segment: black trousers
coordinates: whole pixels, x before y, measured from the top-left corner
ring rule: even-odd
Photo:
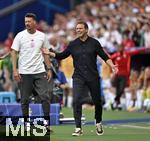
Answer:
[[[102,106],[100,90],[100,82],[99,78],[97,78],[91,81],[87,81],[81,78],[74,78],[73,81],[73,112],[75,120],[75,123],[77,128],[81,128],[81,124],[82,108],[82,100],[85,95],[86,95],[85,92],[87,92],[86,89],[87,86],[89,90],[90,90],[90,92],[93,102],[95,106],[95,115],[96,123],[98,123],[102,121]]]
[[[29,98],[31,95],[34,88],[34,91],[38,94],[40,101],[40,102],[42,105],[43,110],[44,114],[44,118],[47,120],[49,120],[50,106],[48,90],[48,82],[46,77],[46,73],[44,71],[43,73],[35,74],[21,74],[21,82],[19,84],[21,95],[21,104],[23,115],[25,119],[26,122],[29,115],[29,104],[30,100]]]
[[[126,86],[127,81],[125,76],[119,75],[117,75],[115,79],[117,80],[115,80],[116,90],[116,95],[115,100],[117,104],[120,104],[120,99],[122,95],[124,92],[124,90]]]

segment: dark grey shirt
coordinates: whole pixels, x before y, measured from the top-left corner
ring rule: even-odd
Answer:
[[[74,71],[73,78],[82,78],[88,81],[90,81],[98,77],[99,77],[96,63],[97,59],[97,55],[98,55],[105,61],[107,61],[109,58],[107,54],[104,51],[99,42],[95,39],[91,37],[88,37],[87,40],[83,41],[82,41],[78,38],[71,42],[70,43],[67,48],[66,50],[65,50],[61,53],[56,53],[56,59],[63,59],[69,56],[70,55],[72,55],[73,59],[73,64],[75,69]]]

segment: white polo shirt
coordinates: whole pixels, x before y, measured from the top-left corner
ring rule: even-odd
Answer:
[[[24,30],[20,32],[16,35],[16,36],[11,47],[13,49],[19,52],[18,69],[20,74],[35,74],[43,72],[45,72],[45,68],[43,63],[44,59],[41,50],[42,47],[49,48],[50,48],[50,45],[47,38],[45,34],[37,30],[36,31],[33,35],[26,31],[28,30]]]

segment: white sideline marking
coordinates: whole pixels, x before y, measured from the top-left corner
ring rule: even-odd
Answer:
[[[133,125],[117,125],[120,126],[132,128],[141,129],[145,129],[150,130],[150,127],[137,126]]]
[[[74,118],[72,117],[70,118],[60,118],[60,120],[58,121],[65,122],[69,122],[74,121]],[[84,121],[87,119],[84,117],[82,117],[81,120]]]

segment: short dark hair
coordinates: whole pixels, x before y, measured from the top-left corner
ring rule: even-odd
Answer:
[[[37,18],[36,14],[32,13],[26,13],[25,17],[28,17],[33,18],[36,22]]]
[[[84,25],[85,29],[88,29],[88,24],[86,22],[82,21],[78,21],[76,25],[80,24]]]

